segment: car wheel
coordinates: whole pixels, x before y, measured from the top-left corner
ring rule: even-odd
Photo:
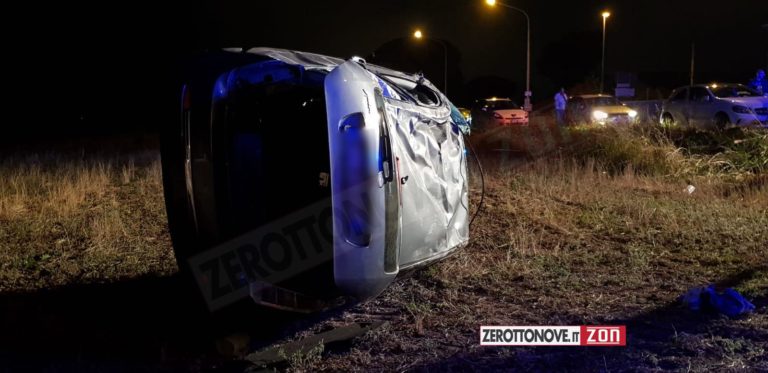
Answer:
[[[674,119],[670,113],[664,113],[662,116],[662,125],[666,127],[670,127],[675,125],[675,123]]]
[[[725,130],[728,126],[730,123],[730,119],[726,114],[722,113],[718,113],[715,118],[714,121],[716,129],[721,130]]]

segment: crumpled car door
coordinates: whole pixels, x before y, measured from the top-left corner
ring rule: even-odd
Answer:
[[[401,209],[396,159],[390,137],[391,125],[388,121],[382,92],[375,75],[365,69],[363,61],[351,60],[336,67],[325,79],[325,87],[329,142],[331,161],[331,184],[333,209],[334,255],[334,276],[336,285],[344,292],[363,298],[377,295],[395,278],[399,270],[398,259],[400,247]]]

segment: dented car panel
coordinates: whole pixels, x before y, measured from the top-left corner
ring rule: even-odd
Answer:
[[[423,77],[368,64],[360,58],[345,60],[316,54],[268,48],[255,48],[247,50],[229,50],[227,66],[202,83],[185,84],[184,103],[181,136],[185,145],[181,186],[168,185],[165,195],[184,207],[169,214],[177,257],[186,255],[184,246],[202,249],[237,237],[298,210],[303,206],[330,199],[332,208],[332,254],[317,268],[275,285],[297,294],[319,298],[346,295],[361,299],[377,295],[391,283],[401,270],[431,263],[466,245],[469,239],[467,162],[463,135],[470,127],[447,98]],[[303,164],[283,165],[288,158],[299,158],[308,155]],[[251,296],[264,305],[264,291],[254,292],[252,283]],[[286,309],[276,299],[271,306]],[[187,100],[188,91],[198,94]],[[259,283],[258,290],[270,284]]]

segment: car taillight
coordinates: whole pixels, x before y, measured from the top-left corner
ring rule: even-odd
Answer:
[[[494,112],[494,117],[498,119],[502,119],[503,118],[502,115],[497,112]]]

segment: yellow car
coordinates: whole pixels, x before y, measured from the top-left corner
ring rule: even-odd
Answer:
[[[593,94],[589,95],[580,95],[572,96],[569,101],[567,110],[569,122],[579,124],[583,123],[604,125],[609,124],[628,124],[635,123],[638,116],[637,112],[620,101],[615,97],[609,95],[599,94]]]

